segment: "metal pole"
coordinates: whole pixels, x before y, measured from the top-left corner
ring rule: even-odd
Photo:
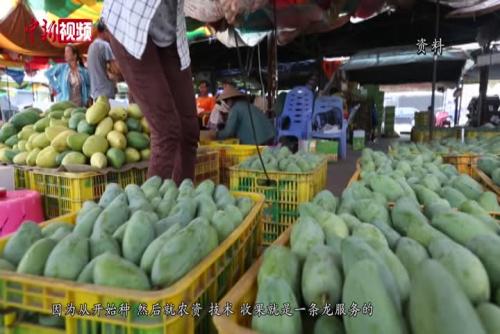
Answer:
[[[7,92],[8,100],[9,111],[8,111],[10,115],[11,111],[11,106],[10,93],[9,82],[9,78],[8,74],[6,74]],[[8,70],[8,68],[5,69]],[[6,73],[7,73],[7,71],[5,72]]]
[[[458,84],[458,89],[460,90],[460,94],[455,98],[455,105],[456,103],[455,109],[454,122],[454,126],[458,126],[457,125],[459,122],[461,108],[463,89],[463,78],[461,78]]]
[[[458,112],[457,125],[460,121],[461,113],[461,109],[462,105],[463,97],[464,81],[462,77],[460,84],[461,89],[459,99],[459,108]]]
[[[489,69],[489,65],[479,67],[479,97],[477,115],[477,122],[476,126],[480,127],[483,123],[484,115],[487,108],[487,91],[488,85]],[[490,43],[486,43],[488,44],[482,47],[482,55],[489,53]]]
[[[268,106],[268,110],[272,110],[275,101],[277,89],[278,80],[277,67],[277,47],[276,40],[277,36],[274,31],[269,35],[268,40],[268,88],[269,86],[267,100]]]
[[[434,122],[435,110],[435,94],[437,75],[437,53],[434,49],[433,62],[432,85],[431,109],[429,116],[429,140],[431,141],[433,138],[433,131],[435,120]],[[436,11],[435,38],[435,42],[438,38],[439,34],[439,22],[440,18],[439,16],[440,0],[436,0]]]
[[[457,124],[458,115],[459,105],[459,96],[457,95],[458,96],[454,96],[455,107],[454,116],[454,126],[458,125]],[[458,83],[457,88],[458,89],[460,89],[460,83]]]

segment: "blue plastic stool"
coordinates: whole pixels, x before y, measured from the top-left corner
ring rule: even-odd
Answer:
[[[354,117],[359,107],[352,109],[348,120],[342,119],[342,125],[339,130],[325,133],[325,132],[318,130],[312,131],[312,138],[316,139],[335,140],[339,140],[339,155],[342,159],[346,159],[347,149],[347,130],[348,126]],[[316,99],[314,117],[315,127],[320,129],[326,124],[321,124],[321,119],[320,115],[326,113],[331,110],[338,109],[342,112],[343,110],[343,102],[341,98],[336,96],[324,96]]]
[[[313,92],[308,88],[303,86],[298,86],[300,87],[296,87],[289,92],[286,97],[282,115],[286,114],[291,115],[298,113],[312,113],[313,110],[314,98]]]
[[[322,117],[333,111],[338,113],[343,118],[343,101],[341,97],[335,96],[322,96],[317,98],[316,99],[314,104],[313,121],[313,129],[319,129],[323,128],[326,124],[323,119],[327,117]]]
[[[307,87],[300,86],[295,88],[287,94],[283,111],[279,118],[277,123],[278,133],[277,139],[279,143],[280,137],[296,137],[298,140],[303,139],[307,139],[310,137],[311,129],[311,122],[314,100],[313,92]]]

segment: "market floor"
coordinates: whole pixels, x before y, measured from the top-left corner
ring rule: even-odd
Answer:
[[[349,145],[348,147],[346,159],[330,163],[328,167],[327,189],[333,192],[336,196],[340,196],[356,169],[356,161],[361,155],[361,151],[353,151]],[[368,143],[367,146],[373,149],[387,152],[389,145],[396,141],[406,141],[410,139],[407,135],[400,138],[378,138],[375,143]]]

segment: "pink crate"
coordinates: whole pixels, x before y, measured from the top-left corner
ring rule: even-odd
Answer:
[[[4,236],[16,231],[22,223],[23,221],[30,220],[39,223],[45,220],[44,219],[40,195],[38,192],[29,190],[19,190],[15,191],[7,191],[6,196],[0,198],[0,236]]]

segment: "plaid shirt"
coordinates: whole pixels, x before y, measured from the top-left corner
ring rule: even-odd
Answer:
[[[150,24],[161,1],[166,1],[164,0],[105,0],[102,12],[102,17],[108,29],[111,33],[124,47],[131,55],[138,59],[141,58],[146,46]],[[189,47],[187,39],[186,26],[184,14],[184,0],[177,0],[177,17],[176,38],[177,48],[181,64],[181,70],[188,68],[190,64]]]

